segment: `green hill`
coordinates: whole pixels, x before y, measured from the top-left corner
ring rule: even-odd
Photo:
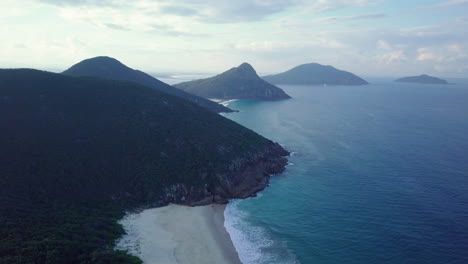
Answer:
[[[270,175],[284,170],[287,152],[277,144],[219,115],[183,99],[131,82],[106,80],[90,77],[75,77],[27,69],[15,70],[0,70],[0,169],[0,263],[140,263],[138,259],[121,252],[112,250],[114,240],[124,232],[116,222],[126,210],[164,205],[170,202],[191,205],[227,202],[227,198],[242,198],[252,195],[266,186]]]
[[[176,84],[175,87],[190,93],[207,98],[224,99],[250,99],[271,100],[286,99],[291,98],[283,90],[271,84],[266,82],[259,77],[251,65],[244,63],[237,67],[233,68],[223,73],[211,78],[197,80]]]
[[[330,85],[367,85],[368,82],[357,76],[349,72],[339,70],[331,66],[326,66],[314,63],[300,65],[282,73],[274,75],[264,76],[263,79],[271,83],[276,84],[305,85],[321,85],[325,84]]]
[[[105,79],[130,81],[153,88],[160,91],[188,100],[214,112],[220,113],[221,112],[232,112],[232,110],[224,106],[217,103],[195,95],[179,90],[141,71],[131,69],[116,59],[102,56],[84,60],[74,65],[62,73],[64,74],[74,76],[91,76],[103,78]]]
[[[395,80],[395,82],[413,83],[426,84],[448,84],[448,82],[446,80],[431,76],[429,76],[424,74],[419,76],[414,76],[406,77]]]

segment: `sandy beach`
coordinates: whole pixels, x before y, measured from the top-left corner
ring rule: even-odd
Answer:
[[[222,99],[210,98],[208,99],[212,101],[223,105],[226,106],[233,102],[239,100],[237,99]]]
[[[229,235],[224,226],[224,215],[225,205],[212,205],[197,207],[190,207],[175,205],[171,205],[164,207],[145,210],[139,213],[130,214],[120,221],[127,233],[127,234],[117,241],[116,249],[124,250],[142,259],[144,264],[203,264],[212,263],[241,264],[240,260]]]

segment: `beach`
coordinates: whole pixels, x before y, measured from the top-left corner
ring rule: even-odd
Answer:
[[[212,205],[196,207],[191,207],[176,205],[170,205],[165,207],[144,210],[143,212],[129,214],[120,221],[127,233],[116,244],[116,249],[125,250],[143,260],[144,264],[193,264],[212,263],[241,264],[240,260],[229,235],[224,226],[224,211],[227,205]]]

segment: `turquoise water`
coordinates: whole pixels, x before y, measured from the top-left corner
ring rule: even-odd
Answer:
[[[241,111],[225,116],[282,144],[293,153],[285,173],[273,177],[270,186],[256,198],[231,202],[226,212],[226,224],[244,263],[461,263],[468,263],[468,85],[454,85],[444,86],[383,83],[368,86],[350,87],[333,86],[323,87],[282,86],[294,99],[275,102],[265,102],[244,100],[233,102],[228,106]]]

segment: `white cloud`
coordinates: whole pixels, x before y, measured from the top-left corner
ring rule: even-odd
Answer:
[[[110,55],[146,71],[165,70],[191,70],[214,71],[231,67],[244,61],[248,61],[257,66],[260,72],[273,72],[307,62],[329,64],[364,75],[423,72],[430,74],[430,70],[450,69],[449,73],[466,70],[468,45],[468,20],[465,16],[446,19],[446,13],[436,19],[427,19],[427,12],[406,13],[409,23],[395,23],[401,16],[386,8],[391,2],[379,6],[380,0],[242,0],[238,1],[218,0],[76,0],[26,0],[22,1],[2,0],[9,4],[0,5],[1,21],[0,34],[9,36],[0,46],[0,62],[5,68],[15,61],[36,62],[32,66],[50,63],[67,66],[79,59],[100,55]],[[468,1],[450,0],[437,3],[454,7]],[[77,40],[87,44],[81,45],[77,42],[66,42],[67,38]],[[362,19],[373,19],[368,23],[355,22]],[[422,25],[419,27],[409,27],[405,24]],[[21,43],[25,43],[29,48],[21,48]]]
[[[397,62],[404,62],[408,60],[408,58],[403,50],[397,50],[391,52],[379,55],[376,56],[376,58],[379,62],[380,63],[387,64],[391,64]]]
[[[322,12],[339,9],[342,8],[352,6],[363,6],[383,2],[383,0],[318,0],[316,1],[308,1],[306,7],[310,10],[311,10],[315,12]]]
[[[466,4],[468,3],[468,0],[446,0],[438,3],[427,6],[425,7],[428,8],[444,8],[451,7],[459,5]]]
[[[228,23],[258,21],[263,20],[274,14],[283,12],[295,8],[305,12],[323,12],[352,6],[352,7],[368,5],[382,2],[384,0],[319,0],[315,1],[301,0],[244,0],[240,1],[224,0],[137,0],[132,2],[120,0],[36,0],[42,2],[52,4],[63,7],[113,8],[122,9],[132,12],[134,11],[165,15],[187,17],[191,17],[199,21],[209,23]],[[384,13],[372,13],[366,14],[339,18],[347,20],[379,18],[383,17]]]
[[[436,54],[435,52],[431,52],[430,49],[426,48],[420,48],[417,50],[418,54],[416,59],[421,62],[428,61],[442,62],[444,61],[444,57]]]
[[[377,49],[382,50],[391,50],[392,48],[388,42],[384,40],[379,39],[377,42]]]

